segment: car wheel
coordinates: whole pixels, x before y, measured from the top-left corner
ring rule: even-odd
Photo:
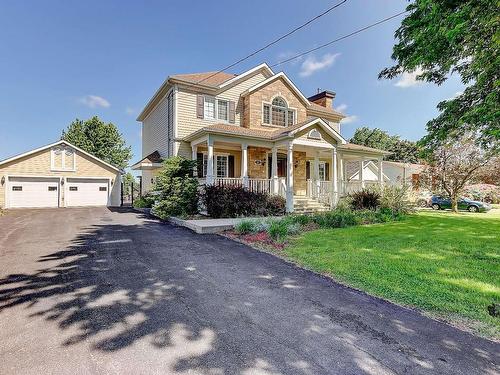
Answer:
[[[440,208],[439,204],[435,204],[437,203],[433,204],[432,205],[432,209],[436,210],[440,210]]]
[[[428,204],[426,200],[422,199],[418,202],[419,207],[424,208],[428,206]]]
[[[479,211],[477,206],[469,206],[468,209],[469,212],[474,212],[474,213]]]

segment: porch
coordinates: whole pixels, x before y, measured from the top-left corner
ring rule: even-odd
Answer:
[[[324,210],[335,207],[340,197],[368,186],[383,184],[383,170],[382,155],[359,150],[352,150],[344,145],[315,142],[305,142],[295,139],[279,143],[264,143],[249,140],[216,136],[209,136],[205,140],[191,143],[192,158],[198,161],[197,175],[201,184],[210,184],[236,186],[243,186],[251,191],[267,193],[282,196],[286,201],[287,212],[302,212]],[[366,180],[363,172],[365,164],[371,161],[379,165],[377,181]],[[358,172],[355,179],[350,179],[347,163],[358,165]]]

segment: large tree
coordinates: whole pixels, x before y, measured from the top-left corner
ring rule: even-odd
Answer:
[[[391,154],[385,157],[385,160],[412,163],[417,163],[419,156],[419,150],[415,142],[400,139],[400,137],[396,135],[389,135],[387,132],[377,128],[371,129],[367,127],[361,127],[356,130],[349,142],[365,146],[385,150],[391,152]]]
[[[77,119],[70,124],[66,130],[63,130],[61,138],[103,160],[119,168],[125,168],[132,156],[131,146],[127,146],[122,135],[114,124],[110,123],[105,123],[96,116],[84,121]]]
[[[429,165],[420,176],[420,182],[434,191],[444,191],[451,198],[452,204],[452,210],[456,212],[458,200],[462,194],[466,185],[477,178],[481,171],[491,167],[494,160],[491,152],[484,149],[477,144],[475,137],[468,135],[464,135],[458,139],[445,142],[433,149],[432,154],[429,155]]]
[[[466,87],[462,93],[454,98],[440,102],[437,106],[440,112],[439,116],[427,123],[428,134],[422,141],[426,146],[437,147],[450,136],[456,139],[467,132],[480,134],[478,140],[486,149],[498,149],[500,142],[500,54],[500,18],[497,0],[414,0],[407,6],[408,14],[395,34],[397,42],[393,48],[392,58],[397,62],[394,66],[385,69],[379,74],[379,78],[393,78],[404,72],[418,72],[416,79],[441,84],[453,73],[459,74]]]

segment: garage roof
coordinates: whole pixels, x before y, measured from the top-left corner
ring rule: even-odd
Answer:
[[[41,147],[12,157],[4,160],[0,161],[0,166],[7,163],[11,162],[15,160],[44,150],[53,147],[57,145],[64,144],[70,146],[79,152],[117,171],[117,172],[121,172],[120,169],[106,162],[87,152],[74,145],[69,142],[64,140],[58,141]]]

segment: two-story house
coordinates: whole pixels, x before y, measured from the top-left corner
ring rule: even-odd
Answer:
[[[387,152],[348,143],[342,136],[340,121],[346,116],[333,109],[334,92],[325,91],[307,98],[283,72],[275,73],[264,63],[238,75],[212,72],[169,76],[154,95],[137,118],[142,124],[142,160],[133,165],[133,169],[142,171],[142,192],[150,190],[163,159],[177,155],[198,160],[198,176],[202,184],[241,184],[251,189],[281,195],[286,198],[288,213],[305,203],[316,207],[335,205],[341,194],[369,183],[363,177],[364,164],[374,160],[378,162],[378,183],[383,183],[382,157]],[[347,182],[345,166],[346,160],[359,162],[361,172],[357,181]]]

